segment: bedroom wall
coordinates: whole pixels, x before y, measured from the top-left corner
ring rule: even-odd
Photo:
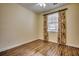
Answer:
[[[0,4],[0,51],[4,51],[4,50],[12,48],[22,44],[27,43],[29,42],[37,39],[37,17],[35,13],[23,7],[18,4]]]
[[[45,13],[52,12],[56,11],[60,9],[68,8],[68,10],[66,12],[66,18],[67,26],[66,24],[67,28],[67,41],[66,45],[77,47],[79,47],[79,24],[78,26],[79,22],[79,4],[67,4],[69,5],[65,5],[59,8],[53,9],[55,10],[51,10],[47,12],[45,12]],[[43,15],[44,13],[40,13],[42,14],[39,14],[39,22],[38,20],[39,26],[39,31],[38,29],[39,33],[39,38],[42,39],[43,39]],[[49,33],[49,41],[55,42],[56,43],[57,42],[57,38],[55,37],[57,37],[57,33]]]

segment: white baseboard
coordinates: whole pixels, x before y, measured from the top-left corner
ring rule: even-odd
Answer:
[[[67,46],[76,47],[74,48],[79,48],[79,43],[78,45],[76,44],[77,45],[73,44],[66,44]],[[52,42],[57,43],[57,42],[50,40],[48,41]]]
[[[67,46],[76,47],[74,48],[79,48],[79,45],[78,45],[66,44]]]
[[[0,52],[10,49],[14,48],[21,45],[31,42],[35,40],[36,40],[38,39],[34,39],[24,42],[20,43],[10,46],[4,48],[0,48]],[[79,46],[78,46],[74,45],[76,46],[72,45],[66,44],[69,46],[75,47],[79,48]],[[42,39],[41,38],[41,40],[42,40]],[[55,43],[56,43],[56,42],[55,41]]]
[[[14,48],[21,45],[31,42],[35,40],[36,40],[38,39],[34,39],[24,42],[20,43],[10,46],[4,48],[0,48],[0,52],[10,49]]]

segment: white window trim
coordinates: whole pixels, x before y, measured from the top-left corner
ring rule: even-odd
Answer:
[[[51,29],[52,28],[52,26],[50,26],[51,24],[49,24],[49,21],[50,23],[55,23],[56,24],[57,23],[58,24],[58,13],[54,13],[54,14],[48,15],[48,32],[58,32],[58,25],[54,25],[57,26],[56,30],[53,29],[53,30]],[[55,21],[54,19],[57,19],[57,21]],[[55,22],[51,22],[51,20]],[[49,28],[49,25],[51,28]],[[53,17],[53,19],[51,19]],[[57,18],[54,18],[57,17]],[[56,16],[54,17],[54,16]],[[53,24],[52,24],[53,25]],[[55,27],[54,27],[55,28]]]

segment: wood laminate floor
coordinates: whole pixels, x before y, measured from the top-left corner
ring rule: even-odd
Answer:
[[[35,40],[35,41],[25,44],[15,48],[7,50],[8,51],[0,52],[0,56],[79,56],[79,48],[76,48],[68,46],[62,45],[58,45],[57,43],[49,42],[45,42],[42,40]]]

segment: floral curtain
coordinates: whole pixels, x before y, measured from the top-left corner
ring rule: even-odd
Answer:
[[[66,43],[66,20],[65,13],[65,9],[64,11],[60,11],[59,14],[59,20],[58,24],[59,22],[58,27],[59,27],[58,30],[58,43],[61,44],[65,45]]]
[[[44,41],[46,41],[47,43],[48,39],[48,27],[47,22],[48,18],[47,20],[47,15],[44,15]]]

